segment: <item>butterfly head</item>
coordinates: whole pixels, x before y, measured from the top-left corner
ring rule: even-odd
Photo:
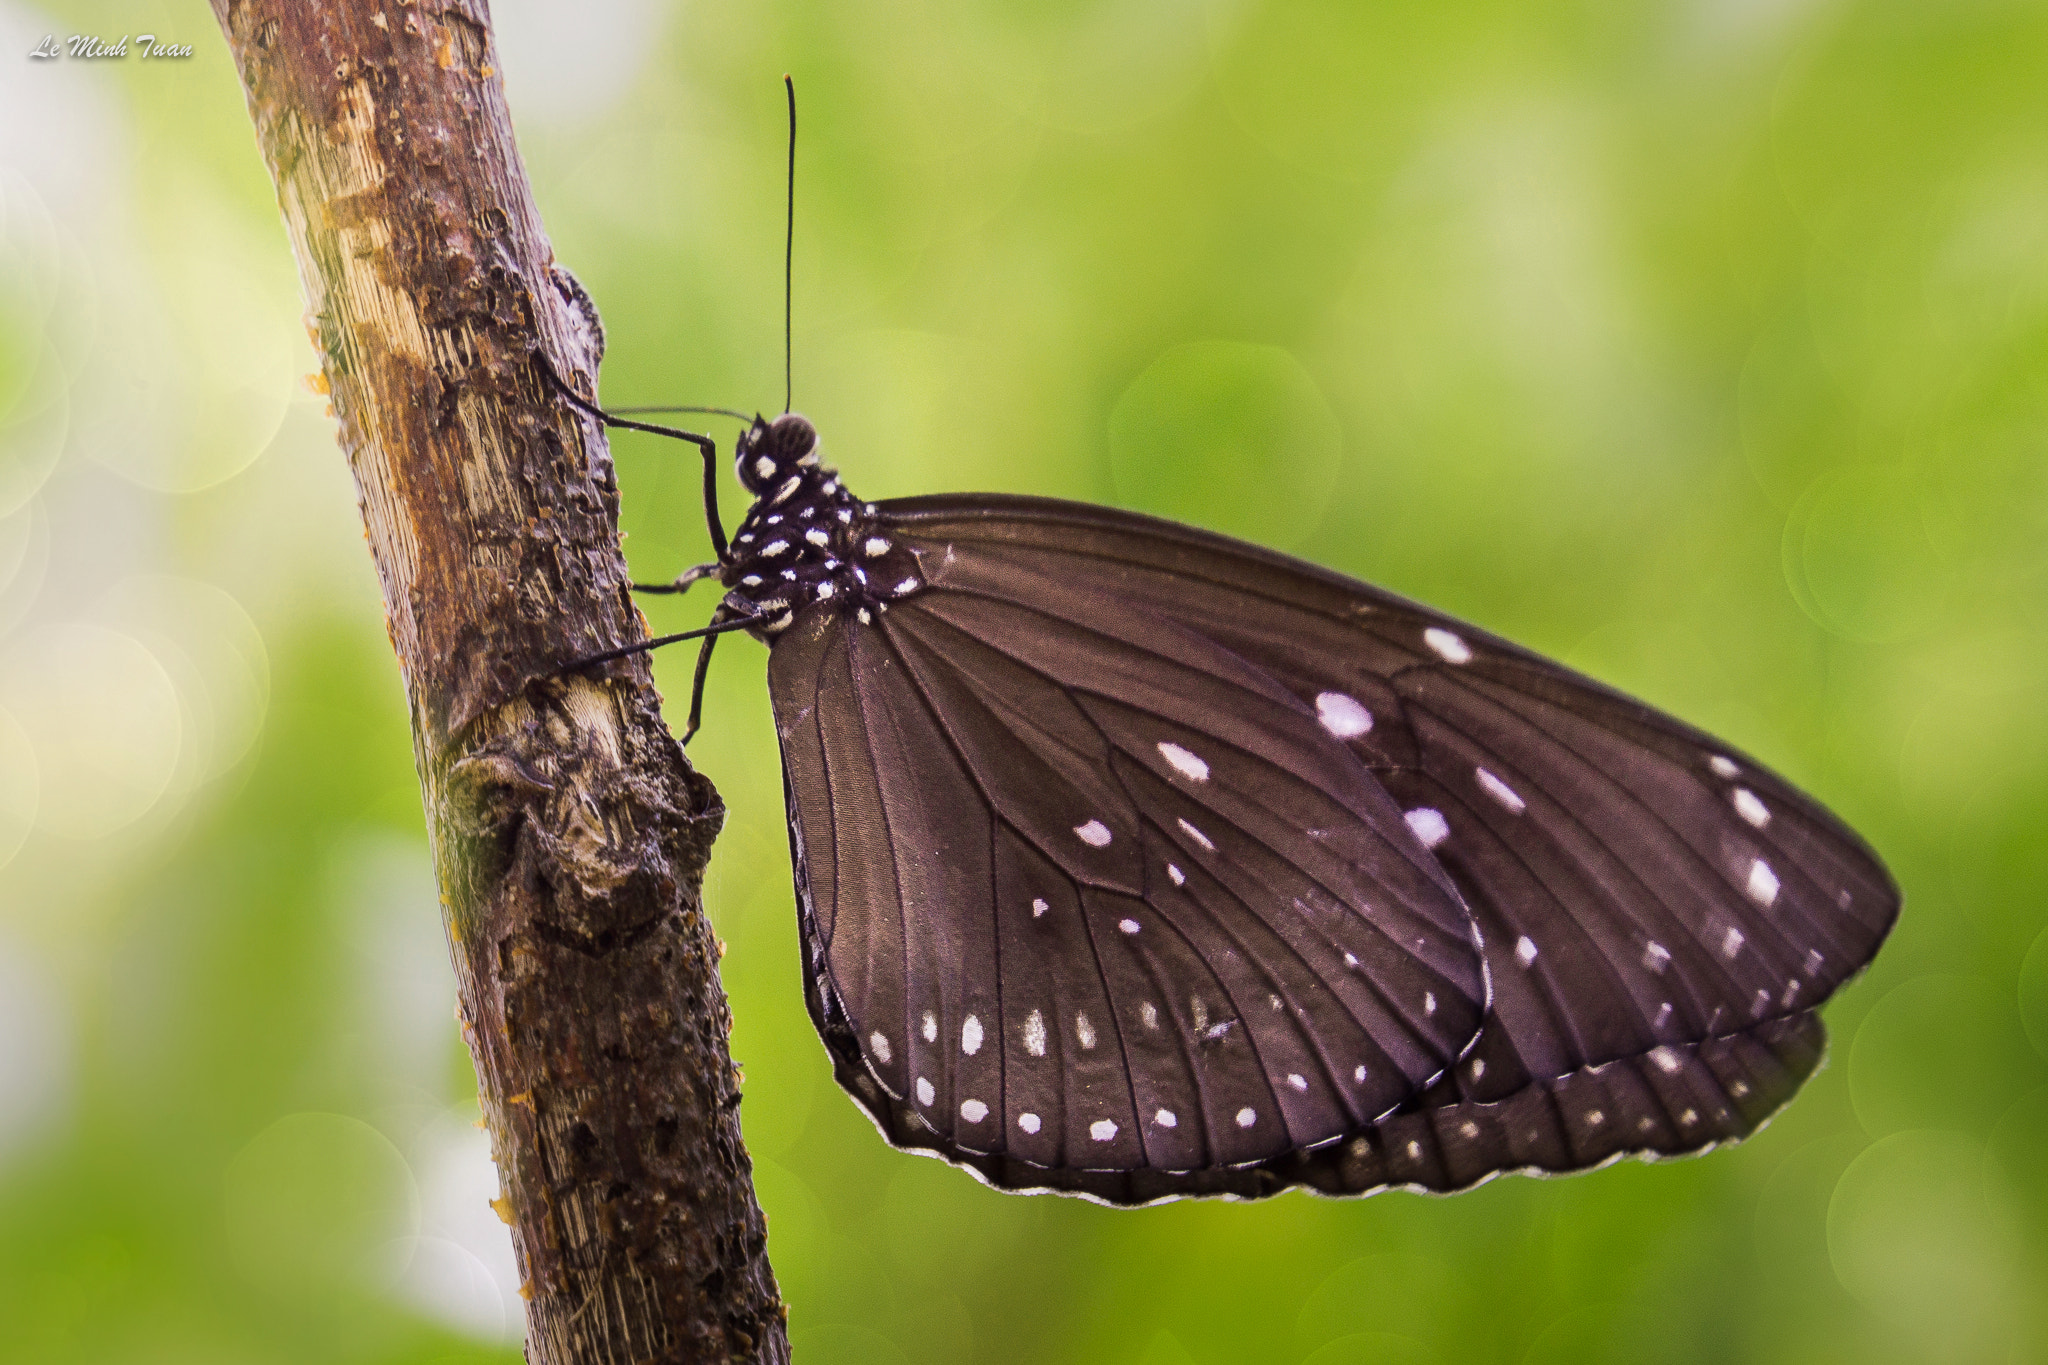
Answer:
[[[818,465],[818,439],[816,429],[800,414],[786,412],[771,421],[757,415],[751,427],[740,436],[736,444],[736,468],[739,479],[748,492],[758,497],[785,484],[788,479]]]

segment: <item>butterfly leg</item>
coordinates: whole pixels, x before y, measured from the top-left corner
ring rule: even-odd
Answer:
[[[622,418],[609,413],[578,395],[557,372],[543,351],[536,348],[534,354],[550,383],[577,408],[599,419],[606,427],[640,431],[689,442],[697,447],[703,458],[703,491],[708,528],[717,562],[722,565],[729,562],[730,554],[717,503],[717,471],[715,442],[706,435]]]
[[[686,592],[695,582],[708,578],[716,578],[721,574],[723,566],[715,562],[693,566],[677,576],[672,582],[664,584],[651,584],[635,583],[631,585],[633,591],[651,594],[678,594]]]
[[[718,634],[707,634],[703,640],[696,663],[692,683],[691,700],[686,729],[679,742],[686,747],[700,728],[703,697],[712,655],[718,638]],[[712,618],[714,625],[727,609],[721,606]]]
[[[732,614],[722,605],[706,627],[653,638],[578,659],[557,669],[553,676],[560,676],[586,667],[653,650],[670,644],[693,639],[705,639],[707,643],[718,635],[747,627],[759,618]],[[699,670],[699,685],[701,690],[701,676],[707,659],[700,657]]]

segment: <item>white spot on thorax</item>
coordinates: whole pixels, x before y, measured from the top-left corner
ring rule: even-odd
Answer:
[[[754,466],[757,478],[765,480],[775,472],[776,466],[774,461],[766,456],[760,456],[755,462]]]
[[[872,617],[867,608],[863,607],[858,610],[857,615],[859,622],[864,625],[868,625],[872,623]]]
[[[1476,768],[1475,772],[1480,785],[1490,796],[1511,813],[1519,815],[1526,809],[1526,802],[1515,791],[1499,778],[1484,768]]]
[[[1046,1027],[1042,1013],[1034,1008],[1028,1015],[1023,1026],[1023,1043],[1028,1054],[1035,1057],[1045,1055],[1047,1039]]]
[[[1751,865],[1745,889],[1750,897],[1762,906],[1769,907],[1774,903],[1780,889],[1780,883],[1775,873],[1763,859],[1754,859]]]
[[[771,506],[779,505],[784,502],[796,492],[801,484],[801,475],[791,475],[779,488],[770,501]],[[807,509],[808,515],[811,509]]]
[[[938,1022],[934,1011],[926,1010],[922,1016],[922,1034],[926,1042],[935,1042],[938,1034]]]
[[[1155,1122],[1158,1126],[1168,1129],[1177,1128],[1177,1117],[1173,1111],[1162,1108],[1155,1113]]]
[[[1194,782],[1206,782],[1210,773],[1209,765],[1202,759],[1190,751],[1176,744],[1162,741],[1157,746],[1160,752],[1177,772]]]
[[[1086,843],[1097,848],[1107,846],[1112,840],[1112,832],[1098,820],[1091,820],[1074,828],[1074,833]]]
[[[1216,849],[1212,841],[1198,828],[1184,818],[1179,818],[1178,823],[1180,828],[1199,844],[1204,849],[1212,852]]]
[[[1745,940],[1743,935],[1739,929],[1732,927],[1726,931],[1721,946],[1724,956],[1732,959],[1737,955]]]
[[[870,1034],[870,1041],[871,1049],[879,1061],[886,1064],[893,1058],[888,1038],[882,1033],[877,1031]]]
[[[897,595],[904,595],[915,591],[919,585],[917,579],[913,577],[908,577],[899,582],[892,591]]]
[[[1469,662],[1473,656],[1471,649],[1457,634],[1442,628],[1432,627],[1424,631],[1424,639],[1428,647],[1447,662],[1454,664],[1463,664]]]
[[[1517,959],[1524,968],[1529,967],[1538,956],[1538,947],[1528,936],[1523,936],[1518,939],[1515,949],[1515,955]]]
[[[1236,1123],[1242,1128],[1250,1128],[1257,1122],[1256,1110],[1248,1106],[1239,1110],[1235,1116]]]
[[[762,577],[758,575],[751,574],[743,576],[742,581],[743,585],[757,587],[762,585],[764,581]]]
[[[823,581],[818,584],[815,590],[815,595],[818,600],[825,600],[833,596],[836,587],[831,581]]]
[[[1713,772],[1724,778],[1732,779],[1737,776],[1740,770],[1737,764],[1727,757],[1720,755],[1714,755],[1709,758],[1709,765]]]
[[[1411,830],[1427,849],[1433,849],[1446,840],[1450,832],[1447,822],[1439,810],[1426,807],[1408,811],[1404,818]]]
[[[1019,1115],[1017,1124],[1024,1133],[1034,1135],[1039,1132],[1041,1125],[1039,1117],[1034,1113],[1027,1112]]]
[[[961,1044],[963,1052],[969,1056],[977,1054],[983,1042],[983,1028],[977,1016],[969,1014],[963,1023]]]
[[[1118,1126],[1113,1120],[1101,1119],[1091,1124],[1089,1131],[1092,1138],[1098,1142],[1109,1142],[1118,1134]]]
[[[1768,809],[1760,798],[1746,788],[1736,787],[1731,794],[1731,800],[1738,814],[1755,828],[1761,829],[1767,826],[1771,817]]]
[[[978,1123],[985,1119],[988,1113],[988,1106],[980,1100],[970,1098],[962,1103],[960,1111],[963,1118],[974,1123]]]
[[[813,528],[804,532],[804,539],[813,546],[823,547],[829,543],[830,537],[828,532],[821,528]]]
[[[1140,932],[1141,926],[1138,921],[1128,918],[1121,919],[1118,926],[1121,932],[1127,935],[1135,935]]]
[[[935,1090],[931,1082],[926,1077],[919,1077],[916,1082],[916,1093],[919,1104],[929,1107],[935,1102]]]
[[[1319,721],[1330,734],[1342,739],[1355,738],[1370,731],[1374,721],[1369,711],[1355,699],[1345,694],[1325,691],[1319,694],[1315,700]]]
[[[765,557],[772,557],[780,555],[789,551],[790,547],[787,541],[778,539],[764,546],[760,553]]]
[[[1077,1011],[1075,1018],[1076,1035],[1081,1047],[1085,1050],[1092,1050],[1097,1044],[1097,1035],[1095,1029],[1085,1012]]]

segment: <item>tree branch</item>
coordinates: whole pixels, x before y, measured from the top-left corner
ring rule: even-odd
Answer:
[[[698,883],[724,810],[666,730],[643,658],[556,679],[563,664],[643,637],[618,543],[616,483],[602,431],[550,394],[530,355],[538,343],[571,378],[594,374],[601,339],[575,285],[554,264],[516,151],[495,65],[485,0],[213,1],[239,69],[292,242],[410,700],[415,748],[470,1045],[525,1281],[530,1359],[542,1365],[788,1359],[784,1322],[738,1121],[739,1081],[726,1048],[730,1022]]]

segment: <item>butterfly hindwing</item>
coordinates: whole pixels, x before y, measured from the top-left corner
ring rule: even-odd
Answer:
[[[988,597],[962,562],[949,588],[934,587],[857,627],[841,612],[807,612],[775,643],[770,678],[783,745],[819,1023],[869,1110],[915,1116],[906,1135],[958,1159],[989,1152],[1056,1170],[1186,1170],[1243,1165],[1330,1141],[1401,1104],[1446,1071],[1476,1036],[1486,993],[1469,920],[1455,890],[1379,784],[1300,702],[1195,633],[1125,619],[1116,602],[1036,584],[1029,606]]]

